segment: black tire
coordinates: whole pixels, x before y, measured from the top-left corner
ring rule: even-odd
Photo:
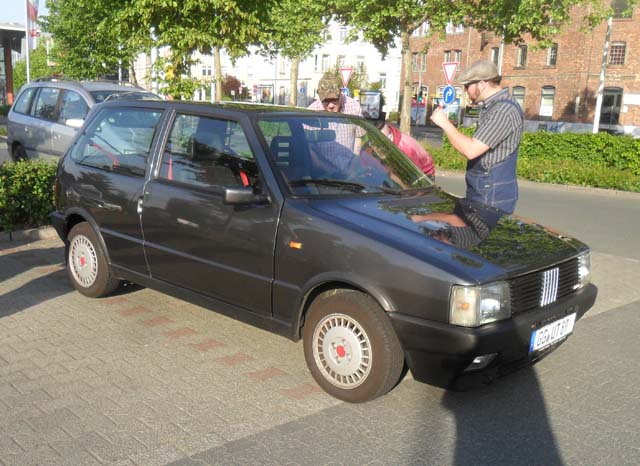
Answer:
[[[17,144],[13,147],[11,156],[13,161],[17,162],[21,160],[28,160],[28,156],[25,149],[24,148],[21,144]]]
[[[351,290],[333,290],[321,294],[315,299],[310,307],[303,330],[304,350],[306,362],[312,375],[316,381],[326,392],[339,399],[353,403],[357,403],[369,401],[385,394],[393,388],[399,380],[404,366],[404,356],[398,339],[388,317],[374,299],[363,293]]]
[[[119,286],[120,281],[114,277],[111,271],[105,254],[95,232],[88,223],[82,222],[72,228],[68,236],[69,245],[67,251],[67,271],[69,278],[75,289],[85,296],[95,298],[106,296],[114,291]]]

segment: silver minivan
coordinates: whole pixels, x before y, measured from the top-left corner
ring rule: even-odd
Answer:
[[[38,80],[22,87],[16,100],[7,117],[7,140],[8,150],[14,161],[30,158],[56,158],[62,155],[69,146],[77,130],[81,127],[90,108],[96,104],[115,97],[124,97],[136,99],[145,98],[157,99],[157,96],[133,84],[110,81],[78,81],[55,79]]]

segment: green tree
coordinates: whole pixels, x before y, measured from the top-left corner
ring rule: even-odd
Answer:
[[[34,80],[38,78],[54,75],[56,72],[56,67],[47,65],[47,53],[45,45],[42,43],[35,49],[30,52],[30,79]],[[13,81],[14,91],[17,93],[21,86],[26,83],[26,60],[22,59],[15,64],[13,71]]]
[[[269,12],[276,0],[265,0],[258,2],[251,0],[124,0],[117,16],[117,24],[127,38],[127,46],[139,50],[148,50],[152,47],[161,47],[166,46],[170,48],[171,80],[167,88],[168,94],[176,99],[188,94],[178,82],[185,80],[190,82],[190,57],[195,50],[208,55],[215,49],[225,49],[233,59],[247,53],[250,46],[259,43],[269,18]],[[222,77],[218,75],[218,66],[216,66],[216,78],[217,89],[222,83]]]
[[[283,0],[274,3],[273,7],[270,12],[269,22],[264,31],[262,38],[261,53],[274,59],[278,54],[291,60],[290,86],[289,105],[293,106],[297,105],[298,85],[298,74],[300,62],[310,55],[316,46],[322,42],[323,38],[322,33],[331,14],[327,4],[313,0]]]
[[[77,79],[92,79],[109,75],[117,75],[119,66],[130,67],[139,49],[127,45],[127,39],[131,32],[117,22],[117,16],[128,0],[67,0],[47,0],[49,15],[42,20],[43,29],[52,34],[54,39],[52,58],[64,76]]]
[[[507,0],[470,1],[466,0],[397,0],[393,2],[382,2],[378,0],[335,0],[338,15],[342,21],[362,31],[366,39],[374,44],[384,56],[397,39],[401,41],[402,66],[406,70],[401,92],[403,96],[401,118],[401,130],[407,134],[410,130],[410,114],[412,90],[410,37],[415,30],[427,21],[430,26],[430,34],[443,35],[448,23],[468,25],[484,31],[488,31],[503,35],[506,41],[516,41],[526,33],[535,41],[544,41],[560,31],[562,27],[570,18],[569,13],[574,6],[583,5],[587,7],[586,24],[592,26],[599,23],[611,11],[599,0],[523,0],[519,1]]]

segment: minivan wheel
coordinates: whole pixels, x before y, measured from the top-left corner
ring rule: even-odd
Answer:
[[[319,295],[312,303],[303,329],[304,351],[307,364],[311,373],[316,381],[326,392],[339,399],[354,403],[369,401],[385,394],[395,386],[399,379],[404,366],[404,356],[398,339],[388,318],[378,304],[369,295],[353,290],[332,290]]]
[[[74,287],[83,295],[94,298],[105,296],[114,291],[121,282],[113,276],[107,261],[106,256],[94,231],[88,223],[82,222],[72,228],[68,236],[69,243],[67,261],[67,269],[68,275]]]
[[[24,148],[21,144],[17,144],[13,147],[12,152],[12,158],[14,162],[16,162],[20,160],[27,160],[28,156],[25,149]]]

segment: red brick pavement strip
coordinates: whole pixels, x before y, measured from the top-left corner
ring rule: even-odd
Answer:
[[[279,390],[282,394],[292,399],[301,400],[310,396],[317,394],[324,393],[322,389],[317,385],[309,383],[305,383],[296,387],[285,389]]]
[[[199,343],[193,343],[189,345],[196,350],[202,352],[221,347],[226,345],[224,343],[217,340],[212,339],[208,339],[204,341]]]
[[[270,367],[266,369],[248,373],[246,375],[251,378],[258,381],[266,381],[273,378],[281,376],[288,375],[286,372],[276,367]]]
[[[141,324],[149,327],[153,327],[175,322],[173,320],[163,316],[159,316],[151,319],[145,320],[140,322]]]
[[[244,362],[256,359],[244,353],[237,353],[235,354],[215,359],[215,361],[226,366],[231,367],[235,366],[243,362]]]
[[[196,330],[193,329],[188,327],[185,327],[181,328],[165,332],[164,333],[167,337],[173,340],[183,337],[192,335],[197,334]]]
[[[101,301],[102,304],[111,305],[120,305],[129,303],[129,299],[122,297],[115,297],[113,298],[109,298]]]
[[[139,315],[140,314],[151,312],[151,309],[148,308],[143,306],[139,306],[135,307],[118,310],[118,313],[123,316]]]

